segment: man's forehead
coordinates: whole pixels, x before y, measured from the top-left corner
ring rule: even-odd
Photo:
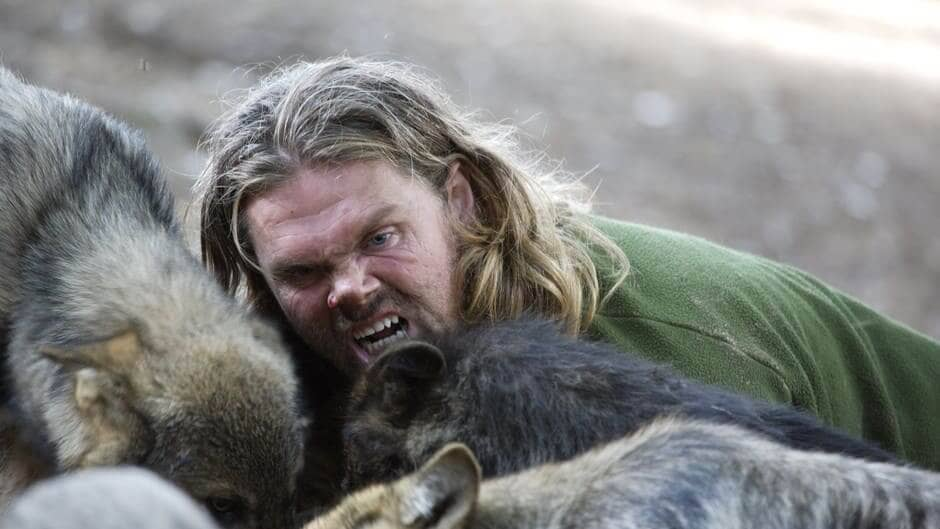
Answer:
[[[437,195],[419,175],[404,173],[390,163],[379,160],[315,164],[299,169],[286,180],[254,197],[249,203],[262,202],[267,203],[264,209],[275,215],[293,215],[292,210],[305,210],[309,215],[332,208],[354,210],[360,210],[367,206],[382,207],[386,205],[400,203],[403,207],[412,204],[415,193],[422,194],[429,193],[437,199]]]
[[[335,210],[330,214],[285,219],[278,223],[270,223],[251,235],[255,245],[268,248],[266,261],[272,266],[302,262],[309,263],[325,262],[345,254],[358,245],[374,230],[389,222],[395,222],[400,215],[398,205],[382,202],[363,209]]]
[[[360,160],[338,163],[322,163],[305,166],[295,171],[290,180],[299,182],[303,185],[309,185],[317,189],[322,187],[335,191],[345,189],[363,191],[379,186],[397,186],[407,183],[420,183],[420,179],[416,175],[404,173],[391,163],[383,160]]]
[[[282,251],[303,249],[304,253],[335,252],[337,248],[344,247],[356,243],[369,232],[400,213],[402,206],[381,200],[368,204],[353,204],[340,202],[325,210],[319,211],[308,211],[303,214],[275,214],[255,219],[259,223],[249,230],[254,237],[262,237]]]

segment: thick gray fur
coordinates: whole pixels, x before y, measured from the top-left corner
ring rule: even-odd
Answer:
[[[795,448],[832,452],[879,461],[895,461],[894,456],[867,442],[826,426],[813,417],[790,407],[766,403],[713,386],[696,383],[661,365],[656,365],[609,345],[566,336],[551,322],[535,318],[475,326],[426,342],[397,342],[378,358],[353,386],[344,427],[345,485],[349,491],[370,483],[393,479],[411,471],[449,441],[469,445],[487,477],[496,477],[544,463],[569,459],[595,446],[631,434],[661,415],[675,415],[716,422],[731,422]]]
[[[25,83],[0,67],[0,263],[0,337],[6,345],[6,391],[22,432],[47,450],[59,470],[114,464],[143,465],[181,486],[196,498],[226,507],[216,514],[230,527],[289,527],[295,476],[302,458],[302,421],[298,413],[298,388],[289,356],[274,328],[255,318],[222,291],[185,246],[164,179],[138,134],[85,102]]]
[[[552,465],[484,485],[481,504],[489,506],[479,514],[484,527],[578,527],[584,529],[620,527],[642,528],[723,529],[745,528],[762,529],[869,529],[882,528],[907,529],[940,527],[940,475],[885,463],[868,462],[834,454],[793,450],[735,425],[672,421],[657,422],[637,435],[605,446],[567,463]],[[534,490],[536,497],[526,497],[526,515],[535,517],[531,522],[506,524],[486,523],[512,504],[513,491]]]
[[[596,448],[572,460],[539,466],[516,474],[480,482],[480,470],[471,452],[463,445],[447,445],[416,472],[392,483],[371,486],[351,496],[328,514],[311,522],[305,529],[391,529],[413,527],[428,529],[926,529],[940,527],[940,474],[826,453],[795,450],[735,425],[664,418],[633,435]]]

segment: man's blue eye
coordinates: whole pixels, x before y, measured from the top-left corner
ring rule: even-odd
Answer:
[[[391,236],[391,234],[386,232],[387,233],[382,233],[374,235],[370,240],[370,244],[374,246],[381,246],[385,244]]]

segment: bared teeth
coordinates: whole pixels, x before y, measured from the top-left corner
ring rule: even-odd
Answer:
[[[380,348],[389,343],[407,336],[405,329],[405,323],[396,315],[392,315],[376,322],[353,334],[353,338],[362,346],[370,350],[370,345],[374,348]],[[372,342],[368,341],[378,333],[391,329],[394,324],[402,326],[393,334],[384,338]]]
[[[399,329],[395,334],[372,343],[368,342],[359,342],[362,347],[371,354],[381,350],[389,344],[407,337],[407,335],[403,329]]]

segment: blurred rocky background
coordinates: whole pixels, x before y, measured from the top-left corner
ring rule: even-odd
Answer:
[[[344,53],[407,59],[435,71],[458,103],[520,126],[537,146],[595,187],[599,211],[611,216],[681,230],[801,267],[923,332],[940,338],[940,3],[935,1],[809,0],[418,0],[355,2],[292,0],[245,2],[0,0],[0,61],[33,81],[89,99],[143,130],[170,173],[176,191],[185,199],[205,157],[196,147],[201,133],[221,110],[220,97],[233,89],[245,88],[275,64]]]

